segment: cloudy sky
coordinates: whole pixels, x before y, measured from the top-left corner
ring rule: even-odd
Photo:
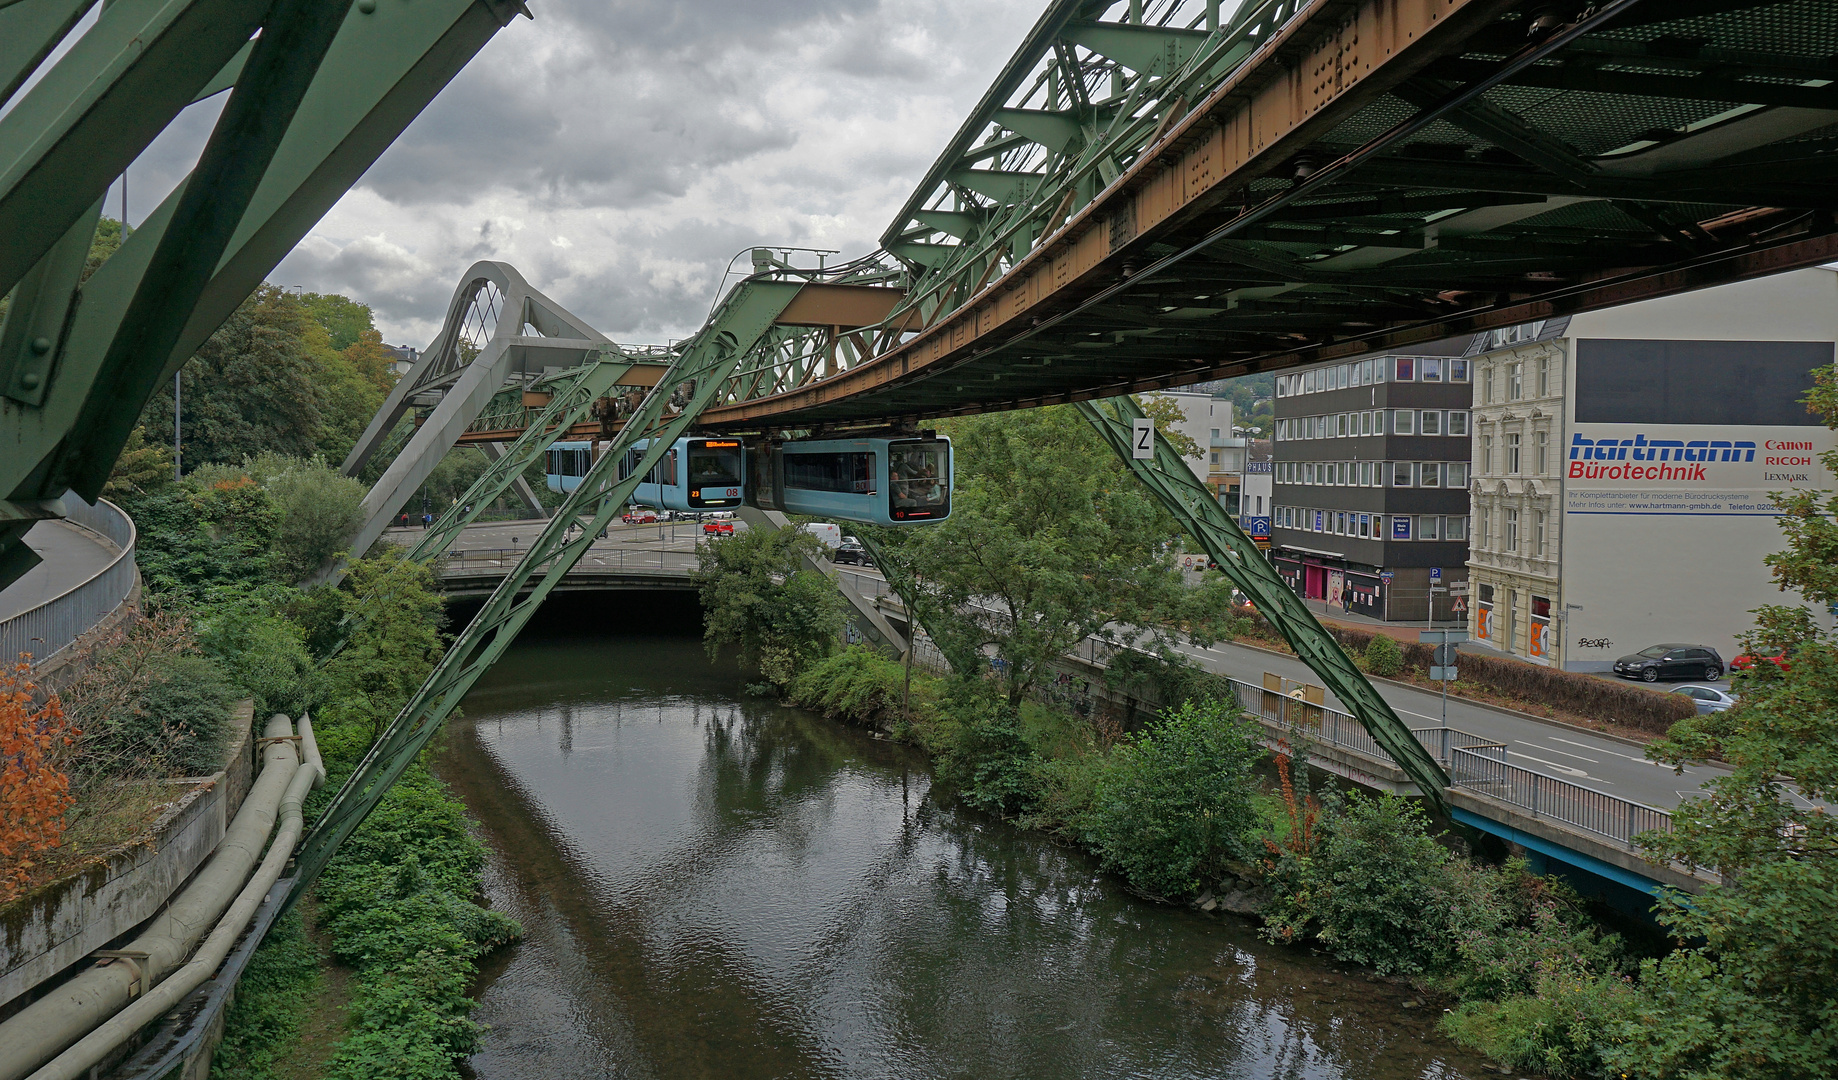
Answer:
[[[497,35],[270,277],[275,283],[343,293],[370,304],[387,341],[421,347],[432,337],[459,276],[476,259],[512,262],[535,285],[618,341],[646,344],[684,335],[699,325],[730,257],[756,244],[801,245],[863,255],[1039,14],[1042,0],[528,0],[535,20],[519,19]],[[222,98],[194,107],[129,172],[129,218],[144,218],[190,166]]]

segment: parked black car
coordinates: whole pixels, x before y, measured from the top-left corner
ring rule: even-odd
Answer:
[[[1703,645],[1684,643],[1662,643],[1620,658],[1614,663],[1613,670],[1617,675],[1654,682],[1664,679],[1699,679],[1712,682],[1720,678],[1727,667],[1716,650]]]
[[[858,545],[844,543],[836,550],[833,557],[833,563],[840,565],[849,564],[872,568],[874,564],[872,559],[863,548]]]

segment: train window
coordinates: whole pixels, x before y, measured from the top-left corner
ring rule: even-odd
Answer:
[[[892,443],[889,448],[889,480],[891,491],[891,504],[896,517],[913,516],[912,511],[935,512],[948,506],[950,469],[948,444],[943,442]]]
[[[585,449],[551,449],[546,452],[547,458],[547,473],[551,475],[578,477],[585,476],[591,464],[591,453]]]
[[[738,440],[702,443],[691,442],[688,449],[687,482],[691,487],[739,486],[742,480],[741,473],[743,464],[742,453]]]
[[[877,494],[874,453],[868,452],[816,453],[787,453],[783,457],[784,483],[786,488],[859,494]]]

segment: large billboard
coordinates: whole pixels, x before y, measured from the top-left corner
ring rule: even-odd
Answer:
[[[1799,400],[1811,383],[1813,370],[1834,363],[1832,342],[1581,340],[1576,341],[1568,435],[1560,442],[1564,481],[1563,561],[1564,605],[1565,665],[1574,669],[1603,670],[1619,656],[1659,643],[1683,642],[1716,647],[1727,660],[1737,652],[1736,637],[1752,624],[1751,610],[1763,604],[1793,602],[1772,584],[1763,558],[1783,545],[1773,493],[1838,486],[1818,460],[1834,446],[1834,435]]]

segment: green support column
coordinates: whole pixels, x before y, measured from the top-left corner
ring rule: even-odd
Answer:
[[[501,496],[532,462],[536,461],[560,433],[585,419],[594,401],[607,394],[634,366],[630,361],[611,355],[582,370],[572,383],[554,389],[549,404],[504,451],[453,506],[449,507],[411,550],[408,557],[417,560],[431,559],[445,551],[467,526],[481,514],[484,508]]]
[[[636,411],[513,570],[502,581],[470,624],[457,636],[432,673],[372,747],[306,837],[297,853],[290,905],[309,887],[339,845],[360,825],[478,679],[508,648],[524,625],[625,504],[642,477],[661,462],[670,445],[688,431],[748,350],[756,344],[799,290],[802,282],[756,279],[740,283]],[[626,451],[642,439],[652,440],[631,474],[621,479],[618,466]],[[681,387],[693,388],[679,412],[665,416],[671,399]],[[590,516],[586,527],[571,540],[566,537],[583,514]]]
[[[1153,459],[1132,457],[1132,421],[1145,417],[1135,400],[1126,396],[1102,402],[1080,402],[1077,407],[1113,448],[1121,460],[1206,550],[1215,563],[1273,624],[1309,666],[1411,778],[1426,798],[1442,809],[1448,777],[1402,721],[1232,519],[1167,441],[1157,436]]]

